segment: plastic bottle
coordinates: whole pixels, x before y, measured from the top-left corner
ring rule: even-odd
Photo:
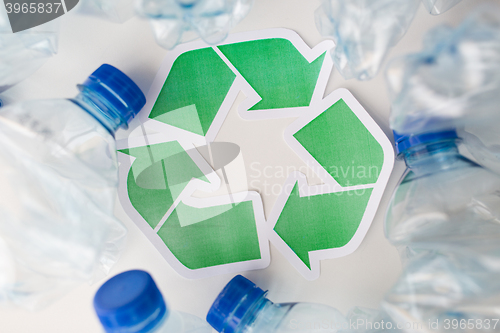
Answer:
[[[248,13],[253,3],[253,0],[228,0],[224,1],[212,0],[139,0],[137,8],[139,13],[143,16],[149,19],[156,39],[159,45],[167,49],[172,49],[179,43],[188,41],[200,37],[209,44],[216,44],[221,42],[225,39],[231,28],[241,21]]]
[[[381,307],[395,322],[406,323],[426,329],[434,322],[434,332],[446,332],[499,331],[500,323],[494,328],[494,310],[500,296],[500,226],[500,177],[461,155],[457,146],[457,132],[452,129],[447,131],[409,135],[395,135],[397,153],[405,160],[408,168],[392,198],[386,218],[386,238],[400,249],[405,267],[398,281],[386,295]],[[486,327],[488,320],[491,325]]]
[[[119,128],[127,128],[127,124],[145,104],[145,97],[133,81],[117,69],[109,65],[101,65],[79,88],[80,94],[73,99],[28,101],[0,108],[0,231],[0,260],[5,269],[0,270],[0,302],[10,301],[29,308],[41,307],[57,298],[68,288],[78,282],[100,278],[106,274],[118,258],[125,239],[126,229],[114,216],[114,203],[118,182],[117,161],[114,134]]]
[[[463,141],[463,147],[467,148],[476,161],[500,174],[500,133],[497,129],[500,122],[500,114],[497,109],[500,102],[500,38],[500,7],[488,5],[479,7],[472,13],[456,28],[444,25],[435,28],[426,35],[423,51],[395,59],[389,65],[386,73],[392,105],[390,124],[395,131],[402,133],[440,132],[450,127],[456,128]]]
[[[369,80],[376,76],[390,48],[396,45],[408,29],[420,5],[420,0],[323,0],[321,5],[316,12],[316,25],[319,31],[323,36],[332,38],[336,45],[331,54],[336,68],[345,79]],[[430,14],[437,15],[443,13],[462,0],[421,0]]]
[[[242,333],[257,332],[261,333],[282,332],[333,332],[346,325],[346,321],[339,311],[326,305],[307,303],[293,303],[275,304],[266,298],[266,292],[259,288],[252,282],[238,274],[226,285],[212,305],[207,315],[207,321],[217,332],[226,333]]]
[[[209,325],[201,319],[193,315],[172,311],[168,309],[161,293],[151,276],[147,272],[139,270],[132,270],[118,274],[103,284],[95,295],[93,304],[97,315],[107,333],[208,333],[212,331]]]

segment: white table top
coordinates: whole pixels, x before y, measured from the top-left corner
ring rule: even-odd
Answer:
[[[147,22],[134,18],[121,25],[71,12],[61,18],[59,53],[28,79],[2,94],[1,98],[7,103],[28,99],[51,98],[67,98],[77,95],[76,84],[82,82],[89,74],[103,63],[109,63],[119,68],[133,79],[143,91],[147,92],[158,69],[167,52],[156,44]],[[321,261],[321,277],[314,281],[306,281],[271,244],[271,265],[266,269],[242,273],[263,289],[269,289],[268,298],[275,302],[310,302],[323,303],[337,308],[344,313],[351,307],[356,305],[376,308],[385,293],[396,280],[402,268],[396,249],[385,240],[383,232],[383,219],[392,193],[404,169],[403,163],[398,160],[370,230],[358,250],[344,258]],[[111,276],[128,269],[145,269],[153,275],[171,308],[177,310],[194,314],[204,318],[211,304],[220,291],[233,275],[224,275],[198,280],[187,280],[175,272],[129,218],[117,202],[116,215],[129,229],[127,245],[121,259],[112,269]],[[92,285],[82,285],[45,310],[33,313],[20,309],[0,309],[0,333],[38,333],[61,332],[81,333],[100,332],[100,325],[93,311],[92,299],[102,281]],[[320,0],[256,0],[252,11],[232,32],[239,32],[278,27],[294,29],[311,48],[323,40],[314,24],[314,12],[320,4]],[[345,80],[333,69],[326,94],[340,87],[349,89],[392,141],[392,136],[388,123],[390,108],[383,71],[370,81]],[[476,6],[493,0],[465,0],[453,9],[440,16],[431,16],[421,6],[409,30],[397,46],[390,51],[388,58],[420,50],[422,37],[429,28],[445,22],[455,25]],[[274,199],[263,197],[264,205],[271,205]],[[282,121],[283,129],[291,121],[286,119]]]

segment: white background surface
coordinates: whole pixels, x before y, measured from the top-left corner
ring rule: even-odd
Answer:
[[[167,51],[157,46],[147,22],[134,18],[121,25],[70,12],[62,17],[59,52],[31,77],[0,96],[6,104],[27,99],[74,97],[77,93],[76,84],[84,81],[87,76],[103,63],[114,65],[131,77],[146,94]],[[356,252],[344,258],[328,260],[321,263],[321,277],[313,282],[306,281],[271,244],[271,264],[267,269],[242,273],[261,287],[269,290],[268,298],[275,302],[313,302],[326,304],[337,308],[344,313],[353,305],[377,307],[384,294],[398,277],[401,268],[397,251],[385,240],[383,232],[383,219],[392,192],[404,169],[403,163],[397,162],[374,221],[364,241]],[[124,212],[117,202],[116,214],[128,228],[129,232],[126,250],[111,272],[111,276],[129,269],[144,269],[151,273],[162,291],[170,308],[194,314],[204,318],[212,302],[233,275],[225,275],[199,280],[188,280],[176,274]],[[92,298],[102,281],[94,285],[82,285],[45,310],[34,313],[18,309],[0,309],[0,333],[43,333],[64,332],[79,333],[100,332],[100,325],[93,312]],[[323,40],[314,25],[314,12],[321,2],[317,0],[257,0],[252,11],[232,32],[237,32],[279,27],[294,29],[311,48]],[[383,72],[369,82],[345,81],[334,69],[325,94],[341,87],[349,89],[392,141],[392,135],[388,125],[390,107]],[[270,138],[265,135],[250,138],[254,127],[263,133],[281,133],[294,119],[283,119],[271,122],[246,122],[236,117],[229,117],[221,130],[224,141],[237,142],[248,154],[244,156],[246,165],[259,155],[274,154]],[[465,0],[450,11],[437,17],[427,14],[422,5],[407,34],[390,52],[388,58],[420,50],[423,35],[429,28],[445,22],[455,25],[476,6],[482,3],[498,1]],[[263,197],[266,214],[276,198]],[[283,143],[281,135],[274,134],[276,149]],[[247,131],[231,130],[243,126]],[[288,163],[285,157],[280,163]],[[248,132],[248,139],[242,138]]]

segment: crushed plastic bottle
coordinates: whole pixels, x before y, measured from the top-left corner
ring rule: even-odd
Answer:
[[[386,295],[381,307],[391,318],[393,322],[408,323],[425,331],[433,324],[432,332],[498,332],[500,326],[494,324],[494,310],[500,296],[500,242],[500,194],[500,177],[461,155],[457,146],[458,138],[455,129],[445,131],[410,135],[395,135],[396,149],[400,157],[404,159],[408,168],[392,198],[386,218],[385,232],[389,241],[400,249],[405,267],[398,281]]]
[[[212,330],[206,322],[196,316],[168,309],[161,293],[149,273],[139,270],[132,270],[118,274],[103,284],[96,293],[93,304],[97,315],[106,333],[210,333]]]
[[[447,11],[462,1],[463,0],[422,0],[422,2],[429,13],[433,15],[439,15]]]
[[[355,78],[359,80],[369,80],[377,74],[381,65],[385,58],[389,48],[393,46],[403,37],[412,21],[420,2],[419,0],[323,0],[322,5],[316,10],[316,22],[319,32],[324,36],[331,37],[336,45],[332,53],[332,58],[337,69],[345,79]]]
[[[222,42],[227,36],[230,30],[246,16],[251,8],[253,0],[148,0],[139,0],[138,5],[138,12],[143,16],[149,19],[157,42],[162,47],[168,49],[172,49],[178,44],[197,37],[192,36],[197,35],[209,44],[216,44]]]
[[[51,57],[57,52],[58,40],[57,27],[57,22],[51,22],[20,32],[13,34],[5,8],[2,4],[0,7],[0,93],[31,75],[37,70]]]
[[[419,53],[409,55],[392,61],[386,73],[392,105],[390,122],[393,129],[401,133],[421,133],[431,131],[440,131],[455,127],[464,141],[464,145],[479,163],[500,173],[500,133],[497,129],[500,122],[500,114],[497,109],[500,104],[500,35],[500,8],[492,6],[479,7],[455,29],[445,25],[436,28],[427,34],[423,50]]]
[[[117,23],[121,23],[125,22],[131,18],[135,15],[134,8],[135,0],[80,0],[78,9],[78,13],[99,17],[109,21]]]
[[[145,104],[145,96],[130,78],[110,65],[102,65],[79,87],[80,93],[75,99],[30,101],[10,105],[0,109],[0,225],[0,266],[4,267],[0,272],[0,303],[13,303],[29,308],[40,308],[55,300],[69,288],[80,282],[102,278],[117,260],[124,244],[126,229],[114,216],[114,203],[118,182],[117,161],[114,134],[119,128],[127,128],[129,122]]]
[[[337,69],[345,79],[369,80],[376,76],[390,48],[396,45],[405,34],[409,27],[417,11],[420,1],[416,0],[323,0],[321,5],[316,12],[316,24],[319,31],[323,36],[332,38],[336,45],[332,53],[332,58]],[[429,13],[436,15],[443,13],[462,0],[422,0]]]
[[[238,274],[226,285],[212,305],[207,315],[207,321],[217,332],[226,333],[242,333],[257,332],[261,333],[282,332],[333,332],[347,324],[346,320],[339,311],[326,305],[307,303],[293,303],[275,304],[265,297],[267,292],[259,288],[252,282]]]

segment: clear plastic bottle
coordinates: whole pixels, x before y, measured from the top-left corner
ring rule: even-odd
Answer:
[[[206,42],[210,44],[215,44],[219,43],[225,39],[231,29],[247,15],[253,3],[253,0],[227,0],[223,1],[217,0],[139,0],[137,8],[139,13],[149,19],[156,39],[159,45],[167,49],[173,49],[178,43],[185,42],[200,37]]]
[[[405,34],[409,27],[415,15],[420,4],[420,0],[322,0],[322,5],[316,10],[316,26],[322,35],[333,39],[336,45],[332,53],[332,58],[337,69],[345,79],[369,80],[376,76],[390,48],[396,45]],[[462,0],[421,0],[430,14],[437,15],[443,13],[457,4]]]
[[[208,333],[212,331],[209,325],[201,319],[193,315],[172,311],[168,309],[161,293],[149,273],[141,270],[132,270],[118,274],[103,284],[97,292],[94,298],[94,309],[106,333]]]
[[[243,333],[300,332],[304,333],[329,332],[334,332],[343,327],[347,327],[347,322],[339,311],[326,305],[307,303],[293,303],[275,304],[265,297],[266,292],[259,288],[252,282],[240,275],[236,275],[225,287],[214,302],[207,315],[207,321],[217,332],[226,333]]]
[[[78,282],[102,278],[117,260],[125,239],[126,229],[114,216],[114,203],[118,182],[117,161],[114,134],[119,128],[127,128],[129,122],[145,103],[145,97],[133,81],[117,69],[109,65],[101,65],[79,88],[80,94],[73,99],[29,101],[10,105],[0,109],[0,225],[0,260],[4,269],[0,270],[0,302],[12,302],[30,308],[41,307],[57,298],[68,288]]]
[[[400,249],[405,267],[398,281],[386,295],[381,307],[395,322],[426,330],[431,324],[434,332],[495,332],[500,330],[500,323],[494,325],[498,315],[493,314],[500,298],[500,207],[500,177],[488,170],[460,155],[457,145],[458,138],[455,130],[411,135],[395,135],[397,153],[405,160],[408,168],[392,198],[386,218],[386,238]]]
[[[498,92],[500,88],[500,9],[497,5],[480,6],[473,12],[456,28],[445,25],[438,26],[427,33],[424,43],[424,48],[420,52],[400,57],[391,62],[386,73],[389,90],[392,101],[392,108],[390,120],[391,128],[400,133],[440,132],[450,127],[456,128],[466,147],[478,163],[494,170],[500,175],[500,133],[497,129],[500,122],[500,114],[498,110],[500,99]]]
[[[321,5],[316,12],[316,24],[319,31],[322,35],[333,39],[336,45],[331,54],[336,68],[345,79],[355,78],[359,80],[370,80],[377,74],[381,65],[385,58],[389,48],[395,45],[403,37],[411,23],[419,5],[420,0],[323,0]]]

